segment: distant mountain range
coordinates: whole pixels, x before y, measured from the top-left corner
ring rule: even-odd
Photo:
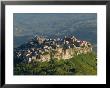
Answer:
[[[37,34],[38,35],[42,35],[49,38],[54,38],[59,37],[61,38],[65,36],[69,36],[73,35],[77,37],[76,38],[83,40],[85,40],[90,41],[96,48],[97,42],[97,14],[95,13],[14,13],[14,17],[13,15],[14,21],[14,26],[13,24],[14,30],[14,47],[16,47],[22,44],[31,39]]]

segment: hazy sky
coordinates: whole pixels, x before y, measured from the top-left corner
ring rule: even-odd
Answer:
[[[64,31],[62,32],[69,30],[71,32],[73,32],[78,29],[85,30],[88,28],[88,29],[95,30],[96,32],[97,20],[97,14],[95,13],[14,13],[14,17],[13,15],[14,21],[14,36],[18,36],[33,35],[36,33],[57,33],[59,30],[59,32]]]

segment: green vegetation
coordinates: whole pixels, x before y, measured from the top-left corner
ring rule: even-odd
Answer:
[[[24,63],[16,64],[14,68],[14,75],[96,75],[97,73],[97,64],[96,55],[93,51],[92,53],[82,54],[79,55],[69,59],[65,60],[61,59],[62,60],[58,60],[54,58],[52,58],[48,63],[47,61],[43,62],[34,62],[34,61],[30,63]]]

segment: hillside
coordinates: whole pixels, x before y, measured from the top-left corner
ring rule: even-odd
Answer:
[[[76,56],[73,58],[65,60],[63,59],[59,60],[55,59],[51,59],[48,63],[47,61],[45,62],[32,62],[27,64],[26,62],[25,64],[23,63],[17,64],[14,69],[14,75],[96,75],[97,73],[97,63],[96,54],[93,52],[85,54],[81,54],[77,56]]]

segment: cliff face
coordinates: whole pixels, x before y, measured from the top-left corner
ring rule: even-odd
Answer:
[[[59,59],[57,60],[64,59],[69,59],[75,56],[76,55],[83,54],[81,53],[85,54],[89,52],[92,52],[92,47],[82,47],[84,48],[80,47],[75,47],[77,48],[73,48],[65,49],[65,50],[62,48],[58,48],[53,51],[51,51],[47,54],[43,55],[40,55],[40,58],[33,59],[35,58],[36,57],[32,58],[32,59],[39,61],[49,61],[51,59]]]

